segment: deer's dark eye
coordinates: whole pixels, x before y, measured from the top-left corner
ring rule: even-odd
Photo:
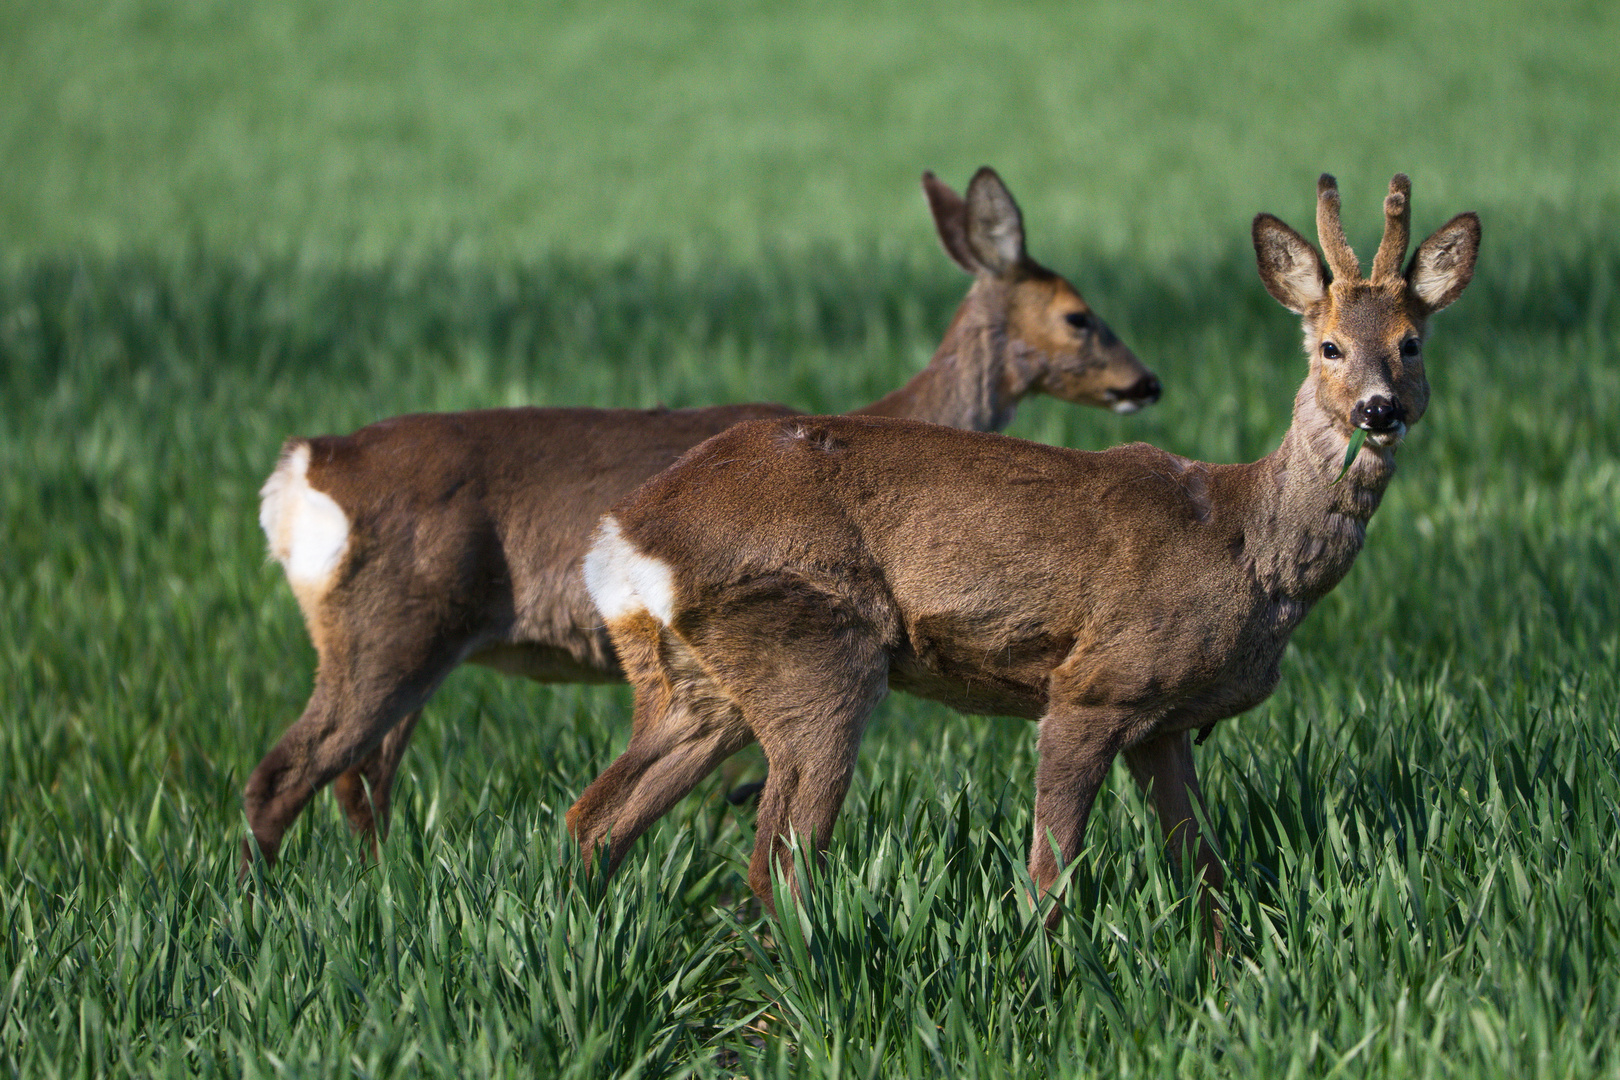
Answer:
[[[1095,321],[1093,316],[1088,312],[1077,311],[1068,313],[1065,317],[1066,321],[1077,330],[1088,331],[1095,329]]]
[[[1421,341],[1415,337],[1406,339],[1402,342],[1400,349],[1401,355],[1408,358],[1417,356],[1421,351]]]
[[[1330,341],[1321,343],[1321,354],[1327,359],[1334,360],[1342,358],[1342,353],[1336,344]]]

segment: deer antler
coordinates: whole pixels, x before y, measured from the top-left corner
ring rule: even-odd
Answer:
[[[1340,201],[1335,178],[1325,173],[1320,176],[1318,186],[1317,227],[1323,253],[1335,279],[1354,281],[1361,279],[1359,262],[1346,239],[1340,219]]]
[[[1385,230],[1373,264],[1372,281],[1377,282],[1399,277],[1409,241],[1410,217],[1410,179],[1402,172],[1392,178],[1385,202]]]

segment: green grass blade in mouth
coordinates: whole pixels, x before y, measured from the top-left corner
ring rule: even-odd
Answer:
[[[1358,428],[1354,432],[1349,441],[1346,454],[1340,472],[1330,486],[1338,484],[1345,477],[1351,464],[1354,460],[1366,440],[1367,432],[1363,429]]]

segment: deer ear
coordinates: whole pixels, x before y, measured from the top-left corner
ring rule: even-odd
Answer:
[[[1328,282],[1327,268],[1317,250],[1301,235],[1279,219],[1269,214],[1261,213],[1253,221],[1253,239],[1260,276],[1269,293],[1284,306],[1297,314],[1303,314],[1311,305],[1325,296]]]
[[[1005,276],[1017,268],[1025,259],[1025,240],[1020,210],[1010,193],[993,169],[984,166],[973,177],[966,195],[967,221],[966,237],[975,260],[982,269],[996,276]]]
[[[962,197],[941,181],[930,171],[924,171],[922,182],[942,245],[951,259],[968,273],[976,273],[980,270],[967,240],[967,215],[966,204]]]
[[[1410,290],[1431,314],[1451,305],[1472,279],[1481,236],[1481,227],[1477,214],[1469,212],[1458,215],[1436,230],[1414,253],[1405,275]]]

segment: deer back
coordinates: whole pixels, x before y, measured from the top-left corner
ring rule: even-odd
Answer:
[[[724,621],[753,596],[808,592],[880,634],[891,651],[895,684],[973,711],[1035,717],[1043,711],[1050,674],[1083,647],[1100,673],[1104,655],[1181,653],[1189,671],[1218,665],[1257,599],[1239,553],[1246,488],[1231,468],[1194,463],[1141,443],[1090,453],[911,422],[870,418],[817,417],[745,423],[700,446],[612,511],[618,550],[600,543],[587,558],[586,575],[608,621],[651,605],[681,634],[702,635],[705,624]],[[625,588],[608,596],[604,564],[629,552],[667,567],[666,593],[653,599]],[[1113,661],[1111,679],[1128,681],[1131,665]]]
[[[409,618],[413,608],[455,609],[480,636],[457,644],[467,654],[490,641],[515,636],[554,644],[563,654],[555,662],[579,661],[584,671],[559,671],[571,677],[615,669],[610,649],[576,570],[594,523],[619,497],[693,445],[741,420],[793,414],[784,406],[761,404],[682,410],[632,410],[520,408],[401,416],[370,425],[350,435],[290,440],[266,490],[261,517],[275,556],[286,568],[319,649],[335,630],[381,637],[387,620]]]

